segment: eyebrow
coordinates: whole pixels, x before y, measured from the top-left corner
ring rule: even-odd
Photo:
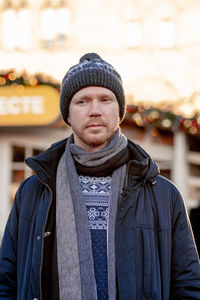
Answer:
[[[110,93],[108,94],[102,94],[101,97],[113,97],[114,99],[114,95]]]
[[[84,99],[88,100],[91,99],[91,95],[90,97],[87,93],[87,95],[75,96],[75,100],[79,100],[84,98]]]
[[[89,93],[85,94],[84,94],[80,96],[75,97],[76,100],[82,99],[83,98],[87,100],[87,99],[90,100],[93,96],[93,94],[87,94]],[[106,98],[104,97],[115,98],[113,97],[115,96],[110,93],[107,94],[105,93],[102,94],[97,97]]]

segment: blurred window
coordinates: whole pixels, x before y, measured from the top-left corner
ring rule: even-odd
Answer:
[[[125,46],[132,48],[140,47],[142,45],[143,39],[143,27],[141,23],[137,20],[132,20],[134,21],[129,21],[125,26],[125,37],[124,35],[125,41]]]
[[[13,1],[5,0],[2,6],[3,8],[0,14],[0,22],[1,26],[0,30],[1,46],[6,50],[12,51],[17,50],[27,51],[35,47],[42,47],[46,49],[66,47],[69,35],[70,35],[71,11],[65,1],[60,1],[54,6],[51,1],[41,1],[42,6],[38,5],[32,9],[28,1],[19,1],[17,6]]]
[[[16,27],[17,25],[16,42],[16,46],[17,48],[22,50],[26,50],[30,49],[33,45],[32,36],[32,30],[33,22],[31,10],[27,7],[25,7],[18,10],[16,16],[17,20]]]
[[[10,9],[9,7],[3,11],[2,18],[2,45],[5,49],[9,50],[13,50],[16,46],[16,38],[17,34],[16,33],[17,14],[15,9],[11,7]]]
[[[157,25],[157,43],[159,47],[169,49],[169,48],[173,48],[175,45],[175,26],[171,19],[164,19],[162,21],[161,19]]]
[[[15,200],[14,199],[14,197],[19,186],[22,181],[27,178],[33,174],[33,172],[24,162],[25,159],[30,156],[34,156],[39,154],[44,150],[37,148],[26,147],[24,146],[18,145],[14,145],[12,146],[12,150],[11,179],[10,189],[11,201]]]
[[[71,14],[70,10],[65,2],[66,1],[62,1],[56,6],[52,5],[50,1],[47,1],[43,8],[41,9],[40,14],[40,36],[41,46],[45,48],[64,47],[66,46],[67,39],[70,32],[70,28]]]

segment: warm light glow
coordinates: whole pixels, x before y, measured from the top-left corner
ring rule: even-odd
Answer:
[[[128,47],[137,47],[141,46],[143,37],[143,33],[142,24],[138,21],[130,21],[127,25],[126,23],[125,34],[125,45]]]
[[[40,20],[40,36],[42,40],[50,43],[54,40],[56,35],[55,24],[55,10],[52,8],[46,8],[41,11]]]
[[[189,129],[189,130],[191,134],[196,134],[197,132],[197,128],[193,126]]]
[[[8,77],[11,81],[14,81],[16,78],[16,74],[13,72],[9,74]]]
[[[133,116],[133,120],[135,121],[138,126],[143,126],[144,124],[143,120],[140,114],[139,113],[135,113]]]
[[[200,111],[200,95],[199,95],[195,98],[194,103],[194,105],[196,109],[196,110]]]
[[[164,119],[162,122],[162,126],[166,128],[167,128],[171,127],[172,123],[170,119]]]
[[[179,107],[179,111],[184,115],[187,117],[192,117],[194,113],[194,106],[189,103],[186,103],[184,104]]]
[[[157,29],[157,41],[158,45],[162,48],[171,48],[175,46],[175,27],[172,21],[168,20],[163,20],[159,22]]]
[[[186,120],[184,121],[184,125],[186,128],[190,128],[192,124],[192,121],[190,120]]]
[[[6,82],[5,78],[4,77],[0,77],[0,85],[4,85]]]
[[[32,86],[36,86],[37,84],[37,79],[33,77],[32,77],[29,82],[30,85]]]
[[[160,116],[159,112],[157,111],[153,111],[151,112],[150,113],[150,118],[154,120],[154,119],[158,119]]]
[[[70,10],[68,8],[60,7],[62,8],[58,8],[55,12],[55,16],[56,20],[55,22],[56,26],[56,32],[58,36],[65,36],[69,34],[70,24],[70,19],[71,15],[70,14]]]

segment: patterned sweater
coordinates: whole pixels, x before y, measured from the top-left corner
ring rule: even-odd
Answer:
[[[103,300],[108,299],[108,288],[107,265],[107,231],[109,212],[109,204],[111,184],[111,177],[99,177],[79,176],[79,181],[81,186],[83,197],[84,202],[85,202],[91,236],[95,276],[97,288],[97,296],[98,300]]]

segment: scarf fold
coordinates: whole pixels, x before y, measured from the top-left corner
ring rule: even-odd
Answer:
[[[113,171],[117,169],[130,160],[130,152],[128,148],[129,147],[126,147],[114,156],[106,161],[105,163],[99,166],[89,167],[84,166],[75,161],[75,166],[78,173],[79,174],[87,176],[95,176],[99,177],[112,175]]]
[[[73,157],[76,162],[85,167],[95,167],[100,166],[105,163],[123,150],[127,148],[127,140],[126,138],[121,132],[119,127],[118,129],[113,137],[107,146],[99,151],[95,152],[86,152],[78,146],[73,143],[73,136],[72,134],[69,138],[70,142],[70,150]]]
[[[57,171],[56,196],[56,212],[57,244],[58,266],[60,298],[62,300],[92,300],[97,299],[96,285],[95,280],[91,240],[85,204],[83,200],[79,181],[74,162],[74,160],[78,160],[83,165],[97,168],[123,150],[127,146],[127,142],[126,138],[117,132],[107,147],[98,152],[87,153],[72,143],[73,137],[69,138],[66,145],[66,149],[60,160]],[[107,250],[108,256],[108,286],[109,300],[116,300],[116,282],[115,259],[115,224],[118,202],[125,176],[126,165],[124,165],[114,170],[112,176],[111,193],[111,197],[109,205],[108,238]]]

